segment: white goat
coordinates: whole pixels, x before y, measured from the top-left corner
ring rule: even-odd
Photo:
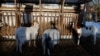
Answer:
[[[93,43],[95,46],[96,42],[96,38],[100,38],[99,35],[100,37],[100,22],[95,22],[93,25],[93,33],[92,31],[94,39],[94,43]]]
[[[22,45],[26,42],[28,41],[29,42],[29,46],[30,44],[32,39],[34,39],[34,46],[36,43],[35,42],[38,32],[39,28],[39,24],[36,22],[34,22],[34,25],[30,27],[20,27],[16,30],[15,34],[16,38],[16,50],[20,52],[21,54],[22,52]]]
[[[93,26],[92,25],[93,23],[86,22],[85,25],[85,27],[77,28],[77,32],[79,35],[78,36],[78,40],[77,45],[81,44],[80,43],[80,37],[83,37],[81,36],[86,37],[93,35]]]
[[[55,45],[59,43],[60,38],[60,34],[58,30],[56,29],[48,29],[44,31],[42,35],[42,41],[43,51],[43,55],[45,56],[47,56],[45,55],[50,56],[50,49],[54,47]]]
[[[76,42],[78,46],[80,43],[80,39],[83,35],[83,37],[87,37],[91,35],[93,35],[93,28],[92,24],[94,23],[90,23],[86,22],[85,26],[80,27],[75,29],[73,28],[74,26],[73,27],[74,23],[72,21],[71,25],[71,29],[73,34],[76,39],[77,37],[77,42]]]
[[[93,42],[94,40],[93,44],[95,45],[96,43],[96,39],[98,36],[99,34],[100,36],[100,22],[88,22],[86,21],[85,23],[85,27],[80,28],[76,29],[77,33],[79,34],[78,37],[77,45],[81,44],[80,43],[80,38],[81,36],[86,37],[91,36],[89,35],[93,36]]]

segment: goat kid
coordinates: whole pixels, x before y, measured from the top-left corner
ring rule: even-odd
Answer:
[[[60,34],[58,30],[56,29],[48,29],[44,31],[42,35],[42,41],[43,53],[44,56],[50,56],[50,51],[55,45],[59,43],[60,38]]]

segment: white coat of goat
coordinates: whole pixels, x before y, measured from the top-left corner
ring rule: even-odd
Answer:
[[[94,40],[93,44],[95,45],[96,43],[96,39],[99,38],[100,38],[99,35],[100,37],[100,22],[95,22],[93,25],[93,30],[92,34],[93,32],[93,38]]]
[[[80,37],[83,37],[81,36],[86,37],[93,35],[93,28],[92,24],[95,24],[91,22],[86,22],[85,25],[85,27],[77,28],[77,33],[79,34],[78,37],[77,45],[81,44],[80,43]]]
[[[95,46],[96,42],[96,37],[97,39],[98,35],[100,35],[100,22],[92,22],[94,21],[87,22],[86,20],[85,25],[85,27],[77,29],[78,34],[79,33],[77,45],[78,44],[79,46],[80,42],[80,38],[81,36],[86,37],[92,35],[93,37],[93,43]]]
[[[50,56],[50,49],[54,47],[55,45],[59,43],[60,38],[60,34],[58,30],[56,29],[48,29],[44,31],[42,35],[42,41],[43,51],[43,55],[45,56],[47,56],[45,55]]]
[[[70,25],[71,25],[72,32],[75,38],[77,37],[77,42],[76,42],[78,46],[80,43],[80,39],[83,35],[83,37],[87,37],[93,35],[93,27],[92,24],[94,24],[90,22],[86,22],[84,27],[83,25],[81,28],[81,26],[78,28],[74,29],[74,25],[73,27],[74,23],[73,21]]]
[[[16,30],[15,34],[16,38],[16,50],[20,52],[21,54],[22,52],[22,45],[26,42],[28,41],[30,46],[31,40],[35,39],[34,40],[34,44],[37,44],[35,42],[38,32],[39,28],[39,24],[36,22],[34,22],[34,25],[30,27],[20,27]]]

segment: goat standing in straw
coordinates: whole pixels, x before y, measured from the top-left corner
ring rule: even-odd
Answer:
[[[34,25],[30,27],[19,27],[16,31],[15,33],[16,37],[16,50],[20,52],[21,54],[22,52],[22,46],[25,42],[29,42],[29,47],[31,43],[31,39],[32,41],[34,38],[34,45],[36,45],[35,41],[38,34],[39,26],[40,25],[36,22],[34,22]]]
[[[43,51],[43,55],[46,56],[50,56],[50,52],[51,48],[52,48],[57,44],[58,44],[60,39],[60,35],[59,31],[54,27],[56,26],[52,26],[52,28],[50,29],[45,30],[42,35],[42,41]]]

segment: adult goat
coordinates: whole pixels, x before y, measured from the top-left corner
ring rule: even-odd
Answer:
[[[76,26],[78,28],[74,28],[74,22],[71,22],[69,26],[71,28],[69,28],[71,31],[73,35],[73,37],[75,41],[77,44],[78,46],[80,43],[80,39],[83,35],[83,37],[87,37],[94,34],[91,33],[93,32],[92,28],[93,29],[91,25],[89,24],[88,26],[86,22],[86,24],[80,24]]]
[[[37,35],[38,35],[39,25],[37,22],[34,22],[34,25],[30,27],[20,27],[16,30],[15,34],[16,40],[16,51],[20,51],[18,52],[22,53],[22,46],[25,42],[29,42],[29,46],[31,42],[31,40],[35,39],[34,40],[34,45],[36,45],[36,43],[35,43]]]
[[[99,38],[100,38],[99,35],[100,37],[100,22],[96,22],[90,21],[92,22],[86,22],[86,26],[93,26],[91,27],[92,29],[92,33],[91,31],[93,38],[93,43],[95,46],[96,42],[96,39]]]
[[[93,45],[97,44],[96,43],[96,39],[98,36],[99,34],[100,36],[100,22],[96,22],[90,21],[91,22],[86,21],[84,27],[80,27],[76,29],[74,28],[73,27],[74,23],[73,22],[70,24],[70,28],[72,32],[74,37],[77,37],[77,45],[81,44],[80,43],[80,39],[82,36],[85,37],[92,36],[93,38]]]

